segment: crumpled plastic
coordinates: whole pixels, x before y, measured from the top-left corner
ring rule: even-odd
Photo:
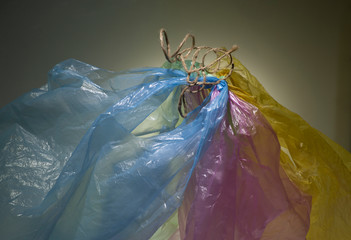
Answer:
[[[223,119],[202,159],[198,163],[186,191],[183,203],[179,210],[179,226],[181,239],[190,240],[233,239],[305,239],[309,227],[310,197],[300,192],[288,179],[279,164],[280,146],[274,131],[257,108],[243,101],[230,92],[229,96],[228,111]]]
[[[234,59],[235,68],[230,78],[209,90],[204,90],[197,94],[187,94],[183,110],[189,114],[184,120],[179,117],[177,107],[181,85],[186,84],[186,74],[178,69],[148,68],[117,73],[96,68],[75,60],[69,60],[57,65],[49,74],[48,84],[40,89],[34,90],[0,110],[0,237],[6,239],[150,239],[155,240],[178,239],[348,239],[351,234],[349,223],[351,219],[351,154],[305,122],[302,118],[286,109],[274,100],[238,60]],[[225,68],[217,77],[227,74]]]
[[[270,223],[259,239],[305,239],[304,235],[308,223],[306,216],[309,204],[307,199],[312,198],[309,220],[309,226],[306,239],[317,240],[349,239],[351,235],[349,224],[351,220],[351,154],[317,130],[313,128],[299,116],[285,108],[273,99],[256,79],[237,59],[233,58],[235,69],[227,80],[229,89],[235,96],[257,108],[268,121],[278,138],[280,146],[280,166],[279,173],[286,190],[287,196],[295,200],[295,207],[287,211],[295,214],[281,214]],[[169,232],[170,240],[183,239],[187,237],[187,227],[193,231],[199,225],[206,221],[210,222],[211,218],[198,218],[196,223],[186,225],[186,218],[190,208],[196,206],[193,202],[196,191],[205,193],[211,198],[210,185],[202,184],[202,190],[196,181],[201,175],[196,168],[185,195],[184,203],[180,208],[179,214],[174,216],[159,229],[165,232]],[[214,203],[205,214],[210,214],[217,207]],[[225,76],[229,70],[222,70],[216,77]],[[170,223],[179,218],[179,226]],[[262,143],[267,148],[271,147],[270,142]],[[289,216],[301,216],[300,220],[288,217]],[[207,227],[205,232],[213,227],[210,223]],[[206,165],[202,159],[198,166]],[[290,219],[295,219],[295,224],[290,224]],[[237,234],[233,239],[241,239]],[[222,236],[215,239],[228,239]],[[238,200],[234,196],[233,204]],[[245,232],[253,236],[254,232]],[[298,199],[304,200],[299,205]],[[229,128],[231,124],[227,124],[225,129]],[[214,232],[216,234],[220,234],[224,231]],[[257,213],[251,216],[256,219]],[[203,173],[202,180],[206,179]],[[220,219],[213,223],[218,224]],[[199,170],[207,170],[203,167]],[[231,183],[235,186],[235,180]],[[255,144],[249,147],[256,147]],[[208,236],[204,235],[203,240]],[[224,121],[228,121],[225,116]],[[242,239],[252,239],[244,237]],[[216,133],[215,138],[219,135]]]
[[[34,90],[3,108],[0,113],[0,171],[0,189],[2,193],[0,199],[0,234],[2,239],[148,239],[171,216],[181,203],[186,185],[196,164],[202,155],[225,113],[228,94],[227,84],[223,81],[217,85],[201,105],[195,108],[183,122],[178,116],[177,103],[179,96],[179,86],[185,84],[185,74],[180,71],[157,68],[142,69],[117,73],[107,71],[73,60],[68,60],[56,66],[50,73],[48,85],[40,89]]]
[[[298,115],[285,108],[271,97],[253,75],[236,59],[234,59],[235,70],[227,81],[231,91],[245,101],[254,105],[259,109],[268,121],[277,135],[281,146],[280,159],[280,164],[291,181],[302,191],[312,197],[312,207],[310,217],[310,227],[306,238],[313,240],[349,239],[351,235],[351,228],[350,228],[351,216],[351,154],[319,131],[312,127]],[[222,74],[226,74],[224,70]]]

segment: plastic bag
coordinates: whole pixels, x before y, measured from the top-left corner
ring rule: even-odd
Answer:
[[[351,230],[350,226],[351,218],[351,154],[317,130],[313,128],[298,115],[290,111],[282,106],[271,97],[257,80],[237,59],[234,59],[235,69],[230,78],[227,79],[229,89],[242,99],[258,107],[258,108],[270,123],[277,135],[281,146],[280,159],[280,163],[290,180],[304,192],[312,197],[312,207],[310,217],[310,228],[307,235],[307,239],[349,239],[351,235]]]
[[[289,180],[279,165],[280,147],[278,140],[273,130],[257,108],[237,98],[234,94],[230,93],[227,113],[216,132],[209,147],[196,167],[185,195],[183,203],[179,210],[179,225],[181,238],[186,240],[195,239],[207,240],[216,239],[305,239],[309,227],[310,197],[300,192]]]
[[[185,83],[184,73],[180,71],[154,68],[131,71],[120,74],[102,70],[71,60],[54,67],[47,86],[31,92],[2,109],[0,113],[1,123],[0,128],[1,164],[0,168],[1,210],[0,222],[1,230],[1,238],[36,239],[148,239],[172,214],[180,205],[185,187],[194,168],[224,115],[228,96],[228,88],[224,81],[213,90],[210,96],[181,123],[175,103],[179,96],[179,86]]]
[[[179,117],[177,106],[181,85],[186,84],[184,72],[174,69],[149,68],[116,73],[99,69],[74,60],[68,60],[58,65],[51,71],[47,86],[29,93],[0,110],[0,234],[1,238],[31,239],[159,239],[221,239],[229,236],[235,239],[278,239],[285,238],[304,239],[307,231],[307,239],[347,239],[351,234],[348,224],[351,219],[351,154],[311,127],[297,115],[289,111],[273,100],[259,83],[235,58],[235,68],[227,84],[223,81],[210,91],[186,96],[188,104],[183,109],[190,114],[184,121]],[[174,211],[180,206],[187,185],[184,202],[177,215]],[[312,207],[309,220],[308,216],[310,205],[308,196],[312,196]],[[231,91],[228,109],[228,87]],[[277,162],[280,153],[280,168]]]

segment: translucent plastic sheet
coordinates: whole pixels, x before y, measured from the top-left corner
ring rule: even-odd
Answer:
[[[256,106],[262,112],[273,128],[277,135],[281,146],[280,158],[280,162],[288,177],[303,191],[312,197],[312,206],[310,218],[310,228],[306,238],[315,240],[332,239],[349,239],[351,235],[351,230],[350,226],[351,218],[351,154],[317,130],[313,128],[299,116],[285,108],[278,103],[269,95],[258,81],[248,71],[239,61],[235,59],[235,70],[228,81],[229,89],[246,101]]]
[[[278,104],[238,60],[234,60],[235,70],[227,81],[229,86],[223,81],[211,90],[186,95],[186,105],[183,110],[192,113],[183,121],[179,116],[177,108],[181,85],[186,84],[185,79],[186,74],[178,69],[147,68],[116,73],[104,70],[73,60],[69,60],[57,65],[50,73],[48,84],[40,89],[34,90],[0,110],[0,239],[149,239],[156,240],[173,239],[296,239],[309,239],[348,239],[351,235],[351,154],[310,126],[298,116]],[[185,190],[185,198],[178,214],[176,210],[182,201]]]
[[[302,194],[289,180],[279,165],[280,147],[278,140],[273,130],[257,108],[237,98],[234,94],[230,93],[227,115],[222,121],[206,152],[196,167],[187,189],[183,203],[179,211],[179,225],[181,239],[191,240],[224,239],[228,240],[241,239],[305,239],[309,227],[310,197]]]
[[[310,217],[310,226],[306,238],[314,240],[325,239],[331,240],[336,239],[349,239],[351,235],[350,223],[351,219],[351,175],[351,155],[346,150],[312,127],[296,114],[288,110],[275,101],[265,90],[261,85],[238,60],[234,59],[235,70],[228,81],[230,91],[243,100],[256,106],[263,114],[277,135],[281,147],[280,156],[280,166],[279,173],[288,197],[293,200],[294,207],[281,214],[268,224],[260,239],[306,239],[302,236],[306,230],[307,224],[299,226],[299,222],[309,224],[306,220],[306,212],[308,204],[298,201],[302,196],[303,201],[308,199],[309,194],[312,198],[312,207]],[[183,239],[188,236],[187,228],[196,233],[197,224],[204,224],[204,218],[199,217],[194,225],[187,225],[184,216],[188,216],[189,210],[197,205],[193,203],[197,191],[212,189],[210,183],[196,186],[199,182],[200,172],[196,169],[187,190],[184,203],[179,214],[180,227],[183,234],[182,238],[174,224],[165,224],[162,228],[173,234],[170,239]],[[199,169],[206,170],[206,163],[200,159]],[[258,144],[264,146],[267,150],[271,148],[270,142]],[[203,217],[204,212],[198,211],[199,216]],[[178,216],[174,216],[168,221],[172,222]],[[226,75],[225,71],[217,76]],[[290,180],[296,185],[298,189],[291,184]],[[256,219],[257,214],[251,216]],[[238,198],[233,198],[235,203]],[[210,230],[214,225],[209,225]],[[235,235],[238,240],[240,235]],[[206,179],[202,174],[202,180]],[[294,224],[290,225],[292,219]],[[300,194],[301,190],[305,194]],[[212,169],[208,166],[207,170]],[[219,206],[215,205],[212,209]],[[300,219],[295,218],[299,215]],[[222,221],[218,220],[215,224]],[[207,235],[202,237],[206,239]],[[243,140],[239,141],[244,144]]]
[[[74,60],[70,60],[56,66],[51,72],[48,86],[31,92],[2,109],[0,113],[0,144],[1,148],[0,185],[1,197],[0,234],[2,239],[148,239],[172,214],[180,205],[185,188],[192,171],[225,114],[228,95],[228,89],[225,82],[217,86],[207,100],[193,111],[186,120],[181,123],[178,116],[177,105],[179,94],[178,86],[185,83],[183,72],[164,69],[144,69],[126,72],[119,74],[98,69]]]

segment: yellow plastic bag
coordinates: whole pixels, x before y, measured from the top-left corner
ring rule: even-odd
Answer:
[[[242,99],[258,107],[272,126],[278,136],[281,147],[281,164],[289,178],[304,192],[312,196],[312,208],[310,218],[310,228],[306,239],[320,240],[325,239],[351,239],[351,154],[319,131],[313,128],[299,116],[285,108],[272,98],[254,76],[236,59],[234,59],[235,69],[230,78],[226,79],[229,85],[229,89]],[[222,72],[223,76],[227,70],[223,70]]]

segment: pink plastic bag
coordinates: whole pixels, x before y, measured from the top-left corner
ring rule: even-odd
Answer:
[[[279,164],[280,152],[280,146],[277,138],[272,128],[257,108],[237,98],[233,93],[229,92],[228,112],[213,138],[210,146],[196,167],[186,191],[183,203],[179,210],[179,227],[181,239],[189,240],[238,239],[305,239],[309,226],[309,217],[311,205],[311,198],[303,194],[292,184]]]

